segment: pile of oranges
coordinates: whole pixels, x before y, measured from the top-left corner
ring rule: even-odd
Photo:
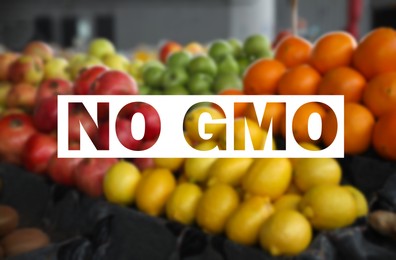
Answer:
[[[359,41],[346,32],[338,31],[327,33],[312,43],[299,36],[290,36],[281,41],[274,49],[274,58],[258,60],[247,69],[243,78],[244,87],[243,91],[231,90],[225,91],[220,94],[273,95],[344,95],[344,127],[345,153],[351,155],[362,154],[372,147],[381,157],[391,160],[396,160],[396,31],[390,28],[376,28]],[[333,112],[320,103],[308,103],[300,108],[294,117],[297,124],[293,124],[293,132],[298,142],[310,142],[307,125],[309,116],[316,111],[322,118],[322,135],[319,141],[326,147],[332,142],[337,131],[337,121]],[[278,103],[268,104],[263,119],[262,127],[267,128],[270,121],[273,117],[273,131],[275,135],[285,136],[285,127],[282,119],[285,115],[285,107]],[[241,105],[235,109],[235,116],[256,117],[254,109],[248,105]]]

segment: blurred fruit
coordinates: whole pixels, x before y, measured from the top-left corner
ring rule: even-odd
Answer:
[[[224,184],[218,184],[208,188],[203,194],[201,198],[198,203],[196,211],[196,221],[198,225],[206,232],[213,234],[218,234],[222,233],[225,227],[226,223],[228,219],[238,206],[239,202],[239,198],[237,193],[231,186]]]
[[[187,83],[187,87],[189,92],[194,95],[198,95],[210,91],[213,82],[213,78],[210,75],[202,73],[196,73],[189,77],[189,79]]]
[[[210,166],[209,170],[206,184],[210,187],[218,183],[222,183],[227,184],[234,187],[239,186],[244,175],[247,173],[248,169],[253,162],[253,158],[219,158]]]
[[[188,95],[189,93],[187,89],[183,86],[173,86],[172,88],[168,89],[164,89],[162,93],[162,94],[167,95]],[[161,93],[158,94],[161,95]]]
[[[373,114],[378,117],[387,112],[396,109],[396,72],[390,72],[381,74],[371,79],[368,83],[363,93],[363,102],[368,109],[370,109]]]
[[[299,145],[303,148],[310,151],[318,151],[322,149],[318,146],[310,142],[300,142]],[[296,165],[299,160],[303,158],[299,158],[295,157],[297,158],[289,158],[293,166]]]
[[[69,63],[66,59],[58,57],[56,57],[47,61],[44,66],[44,79],[52,79],[56,78],[59,79],[70,80],[69,69]]]
[[[24,47],[23,51],[23,55],[26,55],[35,56],[43,60],[43,61],[47,61],[51,59],[54,55],[54,51],[52,47],[45,42],[41,41],[31,41]]]
[[[269,102],[267,102],[265,107],[265,111],[261,120],[261,122],[260,127],[268,132],[270,124],[272,124],[272,132],[274,136],[276,136],[280,135],[281,131],[281,121],[284,120],[285,112],[285,103]],[[245,113],[246,117],[250,119],[255,122],[259,122],[257,116],[254,105],[252,104],[248,104],[246,108]]]
[[[222,91],[229,89],[237,89],[241,90],[243,89],[243,85],[242,81],[238,75],[239,74],[229,73],[219,73],[215,78],[213,82],[212,89],[215,94],[217,94]]]
[[[283,39],[276,47],[275,52],[275,59],[283,63],[286,67],[291,68],[303,64],[308,63],[311,54],[312,48],[312,44],[304,38],[297,36],[288,36]]]
[[[199,133],[199,121],[202,114],[208,113],[213,120],[218,119],[223,119],[224,115],[214,108],[207,106],[203,106],[192,109],[186,115],[184,120],[184,124],[185,130],[189,138],[194,141],[201,142],[204,140]],[[210,138],[212,140],[216,140],[223,128],[225,127],[224,124],[216,123],[206,123],[204,129],[206,134],[213,134]]]
[[[243,51],[243,46],[242,42],[238,39],[234,38],[232,38],[228,40],[228,42],[230,45],[232,50],[232,54],[234,57],[238,57],[242,55]]]
[[[285,39],[291,36],[294,36],[292,32],[288,30],[283,30],[279,32],[278,33],[275,38],[276,39],[273,39],[271,46],[274,49],[276,49],[280,43],[281,42]]]
[[[185,85],[188,81],[189,77],[187,73],[184,68],[172,68],[168,67],[165,71],[162,76],[162,85],[164,89],[170,89]]]
[[[107,67],[111,69],[118,70],[122,71],[127,72],[129,65],[129,61],[125,56],[115,53],[108,53],[103,56],[102,57],[102,61]]]
[[[187,69],[190,75],[192,75],[198,73],[204,73],[209,75],[213,77],[217,74],[217,66],[215,62],[211,57],[204,55],[198,55],[191,59],[187,67]]]
[[[284,195],[292,194],[301,195],[302,195],[302,193],[298,188],[293,181],[294,180],[292,180]],[[290,161],[292,161],[291,158]]]
[[[233,74],[238,75],[240,70],[239,67],[239,65],[235,58],[231,55],[228,55],[223,57],[217,62],[218,70],[218,74]]]
[[[163,78],[165,70],[164,68],[155,66],[153,66],[148,68],[143,72],[142,77],[145,84],[146,85],[150,88],[161,88],[163,84]]]
[[[13,52],[5,52],[0,54],[0,81],[5,81],[9,79],[9,71],[12,64],[18,58],[20,54]]]
[[[221,61],[224,57],[228,56],[230,55],[231,57],[233,53],[233,49],[229,42],[228,42],[224,40],[216,40],[210,44],[208,51],[208,55],[212,58],[217,62]]]
[[[184,48],[184,50],[188,52],[193,55],[204,54],[206,52],[205,47],[200,44],[201,43],[195,42],[189,42]]]
[[[396,129],[396,110],[391,111],[386,113],[380,116],[376,122],[374,126],[372,143],[375,150],[379,155],[386,159],[391,160],[396,160],[396,132],[393,130]]]
[[[368,203],[365,196],[363,195],[361,191],[354,187],[349,185],[344,185],[346,186],[342,186],[342,187],[350,192],[353,196],[355,200],[357,207],[357,217],[366,217],[369,211],[368,207]]]
[[[327,111],[319,103],[311,102],[303,104],[300,108],[299,107],[293,117],[292,128],[293,134],[295,139],[298,143],[303,142],[317,142],[320,140],[312,140],[308,132],[308,125],[310,116],[315,113],[319,114],[322,119],[322,123]],[[285,130],[285,121],[283,118],[281,121],[281,133],[284,139],[286,135]],[[323,130],[326,131],[326,129]]]
[[[6,107],[9,108],[19,108],[29,113],[31,113],[34,107],[36,102],[36,98],[38,91],[37,87],[31,84],[23,82],[19,82],[21,83],[14,84],[8,92],[7,94],[6,101]]]
[[[287,256],[294,256],[304,251],[310,244],[312,237],[312,229],[309,223],[305,217],[297,211],[293,210],[282,210],[274,213],[266,220],[260,229],[259,235],[261,247],[269,251],[271,255],[276,256],[284,255]]]
[[[249,195],[268,196],[272,200],[279,198],[285,192],[289,185],[291,181],[292,177],[292,166],[288,158],[259,158],[254,161],[243,178],[242,181],[242,187],[245,192]]]
[[[18,83],[22,82],[29,83],[35,85],[39,83],[43,78],[44,74],[43,70],[43,66],[44,66],[43,62],[39,57],[35,56],[22,55],[14,61],[9,69],[9,80],[14,83]]]
[[[298,211],[298,207],[300,202],[302,198],[300,195],[296,194],[286,194],[284,195],[283,195],[274,202],[274,207],[275,211],[286,210],[294,210]]]
[[[56,183],[67,186],[74,186],[75,182],[73,174],[74,169],[84,158],[61,158],[57,156],[57,153],[54,153],[50,159],[48,163],[47,169],[47,173],[51,180]],[[69,149],[78,149],[79,145],[77,144],[72,144]]]
[[[344,107],[344,152],[351,155],[356,154],[360,154],[368,150],[371,144],[372,137],[375,120],[374,115],[363,105],[356,103],[346,103]],[[322,137],[323,143],[328,146],[332,143],[338,130],[336,115],[332,111],[327,113],[323,121],[323,127],[324,131]]]
[[[276,60],[267,59],[263,58],[258,60],[249,66],[246,71],[243,78],[244,88],[244,93],[248,95],[268,95],[275,94],[278,82],[283,75],[286,71],[286,67],[280,62]]]
[[[104,65],[103,64],[99,58],[93,56],[81,55],[82,56],[77,56],[69,62],[70,73],[72,80],[76,79],[83,70],[92,66],[100,65]]]
[[[105,55],[110,54],[112,54],[116,52],[115,48],[112,42],[107,39],[103,38],[95,38],[97,39],[93,39],[89,44],[88,49],[88,54],[91,56],[93,56],[99,59],[102,59]]]
[[[69,80],[60,79],[54,78],[56,79],[52,79],[44,80],[42,81],[37,89],[37,92],[35,98],[35,102],[39,102],[44,99],[52,96],[61,95],[69,95],[73,94],[73,90],[75,90],[75,86],[73,86],[72,82],[68,81]]]
[[[158,216],[164,212],[165,206],[167,200],[174,190],[176,185],[176,181],[171,171],[167,169],[159,168],[154,169],[146,170],[143,174],[141,179],[137,187],[135,196],[138,209],[147,214],[153,216]]]
[[[81,72],[74,82],[74,93],[78,95],[87,95],[90,91],[91,86],[94,81],[102,74],[106,71],[108,70],[107,67],[101,65],[97,65],[88,68],[82,71]]]
[[[253,59],[264,58],[268,58],[272,57],[272,55],[270,43],[267,37],[263,35],[257,34],[250,36],[246,38],[243,44],[243,49],[245,53],[248,57]]]
[[[258,241],[260,228],[263,224],[274,211],[274,209],[270,202],[268,198],[265,198],[256,196],[247,199],[241,203],[238,207],[232,214],[227,221],[225,229],[226,234],[229,239],[237,243],[244,245],[255,245]]]
[[[35,104],[32,115],[33,123],[36,129],[44,133],[50,133],[56,131],[57,129],[58,110],[57,109],[57,96],[51,96],[46,98]]]
[[[207,180],[209,174],[209,170],[211,166],[217,159],[215,158],[186,158],[184,165],[184,174],[188,180],[188,181],[196,183],[205,183]]]
[[[182,183],[177,186],[171,195],[166,204],[166,214],[168,219],[179,222],[186,225],[189,225],[193,223],[195,218],[197,206],[200,199],[202,195],[202,191],[198,185],[191,183]]]
[[[330,70],[326,73],[324,75],[318,86],[318,95],[344,95],[344,102],[360,102],[362,98],[364,89],[366,88],[366,81],[364,77],[357,71],[352,68],[348,67],[340,67]]]
[[[326,34],[319,38],[314,44],[310,60],[310,64],[323,74],[330,70],[338,67],[347,66],[351,64],[352,60],[352,56],[356,48],[357,43],[354,37],[350,34],[346,32],[340,31],[334,31]]]
[[[191,59],[192,58],[190,53],[182,50],[183,51],[178,51],[173,53],[167,58],[166,63],[167,67],[178,68],[186,68]]]
[[[301,201],[299,206],[300,210],[307,218],[315,229],[320,230],[330,230],[347,226],[353,224],[357,216],[357,206],[354,197],[348,190],[336,185],[320,185],[314,187],[307,192],[306,192]]]
[[[167,59],[169,55],[177,51],[179,51],[183,49],[183,47],[178,43],[174,41],[164,41],[164,42],[160,44],[158,53],[159,59],[161,62],[165,64]]]
[[[356,50],[353,55],[353,66],[359,71],[368,79],[370,79],[381,74],[382,73],[394,71],[396,70],[396,32],[391,28],[381,27],[373,30],[366,35],[360,42]]]
[[[173,172],[175,172],[179,170],[183,165],[185,159],[183,158],[154,158],[154,163],[156,167],[161,168],[166,168]]]
[[[318,89],[318,85],[321,79],[321,76],[314,68],[307,64],[303,64],[290,69],[281,77],[278,83],[277,92],[281,95],[313,95],[317,94]]]
[[[121,205],[128,205],[132,204],[135,198],[136,189],[141,178],[140,170],[133,164],[129,162],[125,161],[119,161],[111,166],[107,171],[104,178],[103,183],[103,192],[106,198],[109,202]]]
[[[294,172],[293,181],[301,192],[306,192],[313,187],[320,185],[327,184],[331,184],[336,185],[340,183],[342,176],[342,169],[336,159],[330,158],[300,158],[294,166]]]

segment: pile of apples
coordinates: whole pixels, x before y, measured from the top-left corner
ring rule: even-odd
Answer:
[[[168,95],[175,94],[183,94],[204,95],[217,94],[226,89],[230,88],[242,90],[243,84],[241,78],[245,70],[251,63],[260,58],[268,58],[273,56],[270,42],[267,37],[258,34],[249,36],[242,42],[237,39],[229,39],[227,40],[219,39],[212,42],[206,46],[195,42],[191,43],[184,47],[179,43],[172,41],[167,42],[159,47],[159,60],[148,62],[141,67],[139,78],[143,80],[139,86],[142,93],[157,95],[164,94]]]
[[[102,194],[102,180],[107,168],[119,160],[114,158],[98,159],[57,158],[57,95],[136,95],[140,93],[136,80],[128,72],[129,61],[121,55],[117,54],[112,43],[104,39],[95,39],[90,44],[87,54],[75,55],[69,59],[57,56],[51,46],[43,42],[37,41],[29,43],[21,53],[7,52],[0,55],[0,100],[2,110],[0,114],[0,161],[22,166],[32,173],[49,176],[54,182],[64,185],[76,187],[90,196],[97,197]],[[152,107],[144,104],[137,104],[125,108],[116,121],[116,130],[119,134],[120,140],[126,147],[137,150],[149,148],[154,143],[153,136],[158,136],[160,125],[158,115]],[[98,149],[106,149],[109,145],[108,110],[100,105],[98,113],[98,123],[94,122],[84,106],[78,104],[69,107],[69,119],[69,139],[71,149],[78,149],[80,140],[80,123]],[[132,137],[130,129],[130,118],[133,114],[140,112],[149,123],[143,141],[138,142]],[[118,63],[116,59],[121,60],[125,59],[125,63]],[[73,73],[77,68],[78,74]],[[125,67],[117,68],[121,64]]]

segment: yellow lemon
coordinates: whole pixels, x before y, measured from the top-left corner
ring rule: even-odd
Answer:
[[[249,194],[262,196],[266,197],[267,196],[273,200],[281,196],[287,189],[289,187],[292,176],[292,167],[290,161],[286,158],[261,158],[255,160],[242,180],[242,187],[245,192]]]
[[[177,186],[170,197],[166,204],[166,214],[168,219],[176,221],[185,224],[190,224],[194,221],[196,209],[200,198],[201,198],[202,194],[200,187],[195,184],[191,183],[184,183]]]
[[[342,174],[342,169],[337,160],[332,158],[301,158],[294,166],[294,182],[301,191],[305,192],[311,188],[318,185],[327,184],[339,184],[341,180]]]
[[[242,178],[246,173],[251,164],[252,164],[253,160],[252,158],[219,158],[213,163],[209,169],[207,184],[207,186],[211,186],[217,183],[223,183],[228,184],[232,186],[236,186],[240,184]]]
[[[192,141],[201,142],[206,139],[202,138],[199,133],[199,122],[202,114],[207,113],[211,116],[211,120],[220,119],[224,119],[224,115],[220,112],[214,108],[209,106],[198,106],[187,113],[184,120],[184,127],[186,132],[188,136]],[[211,140],[216,140],[221,130],[225,127],[224,123],[206,122],[204,129],[205,133],[212,134]]]
[[[304,251],[310,244],[312,237],[312,228],[307,219],[300,213],[297,210],[285,210],[277,211],[273,214],[265,221],[260,230],[259,238],[262,248],[270,252],[271,255],[276,256],[284,255],[287,256],[294,256]]]
[[[287,209],[298,210],[298,207],[300,202],[302,198],[300,195],[294,194],[287,194],[283,195],[274,202],[274,207],[276,211]]]
[[[344,185],[346,186],[341,186],[343,187],[349,191],[353,196],[355,200],[357,207],[357,217],[362,217],[367,215],[368,213],[368,203],[365,196],[363,195],[361,191],[354,187],[349,185]]]
[[[208,188],[203,194],[198,204],[196,212],[196,221],[199,226],[205,231],[212,234],[218,234],[223,232],[226,222],[229,217],[234,211],[237,207],[239,203],[239,198],[237,192],[230,186],[226,184],[217,184],[213,186]]]
[[[185,160],[184,167],[184,173],[187,178],[190,182],[195,182],[202,183],[206,182],[209,173],[209,169],[213,163],[218,159],[214,158],[188,158]]]
[[[302,142],[300,143],[299,144],[299,145],[307,150],[313,151],[317,151],[321,148],[316,145],[312,143],[308,142]],[[302,158],[290,158],[290,160],[293,166]]]
[[[265,221],[274,211],[274,209],[270,202],[269,198],[254,196],[247,199],[241,203],[235,211],[230,217],[227,222],[225,230],[227,237],[231,240],[240,244],[247,245],[254,245],[258,241],[259,231],[260,228]]]
[[[255,150],[261,150],[264,148],[267,137],[267,132],[260,127],[256,122],[248,118],[241,117],[234,119],[234,150],[244,150],[247,145],[247,142],[251,142],[252,145]],[[223,128],[219,135],[219,144],[221,148],[226,149],[226,137],[227,135],[226,128]],[[273,150],[276,150],[276,145],[275,140],[271,137],[271,145]],[[245,140],[245,133],[249,133],[250,137],[249,141]]]
[[[292,180],[290,184],[285,193],[286,194],[294,194],[301,195],[302,193],[295,184],[293,180]]]
[[[156,167],[161,168],[166,168],[173,172],[174,172],[180,169],[183,164],[184,160],[184,158],[154,158],[154,163]]]
[[[163,212],[166,202],[173,191],[175,187],[176,182],[174,177],[172,173],[169,169],[161,168],[157,168],[145,171],[138,185],[136,193],[136,204],[138,209],[147,214],[153,216],[158,216]]]
[[[307,192],[306,192],[301,201],[299,207],[300,211],[306,216],[313,226],[315,228],[319,230],[329,230],[347,226],[353,223],[357,216],[357,206],[354,197],[348,190],[336,185],[320,185],[312,188]]]
[[[125,161],[120,161],[115,164],[107,171],[103,181],[103,191],[105,196],[108,201],[114,203],[122,205],[129,205],[133,203],[135,197],[135,193],[139,182],[141,178],[141,174],[138,168],[133,164],[129,162]]]

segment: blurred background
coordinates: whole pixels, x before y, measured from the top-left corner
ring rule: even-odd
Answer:
[[[184,44],[193,41],[204,43],[220,38],[234,38],[243,39],[249,35],[256,33],[266,34],[272,40],[278,33],[290,29],[291,19],[291,0],[285,0],[126,0],[1,0],[0,5],[0,43],[5,47],[12,50],[21,50],[26,43],[32,40],[42,40],[66,48],[83,49],[91,39],[97,37],[105,37],[111,40],[119,50],[125,50],[144,44],[154,46],[165,39],[174,40]],[[306,0],[299,0],[299,15],[298,30],[299,34],[312,40],[323,33],[334,30],[349,30],[359,37],[374,27],[381,26],[391,26],[396,27],[396,0],[334,0],[330,1]]]

